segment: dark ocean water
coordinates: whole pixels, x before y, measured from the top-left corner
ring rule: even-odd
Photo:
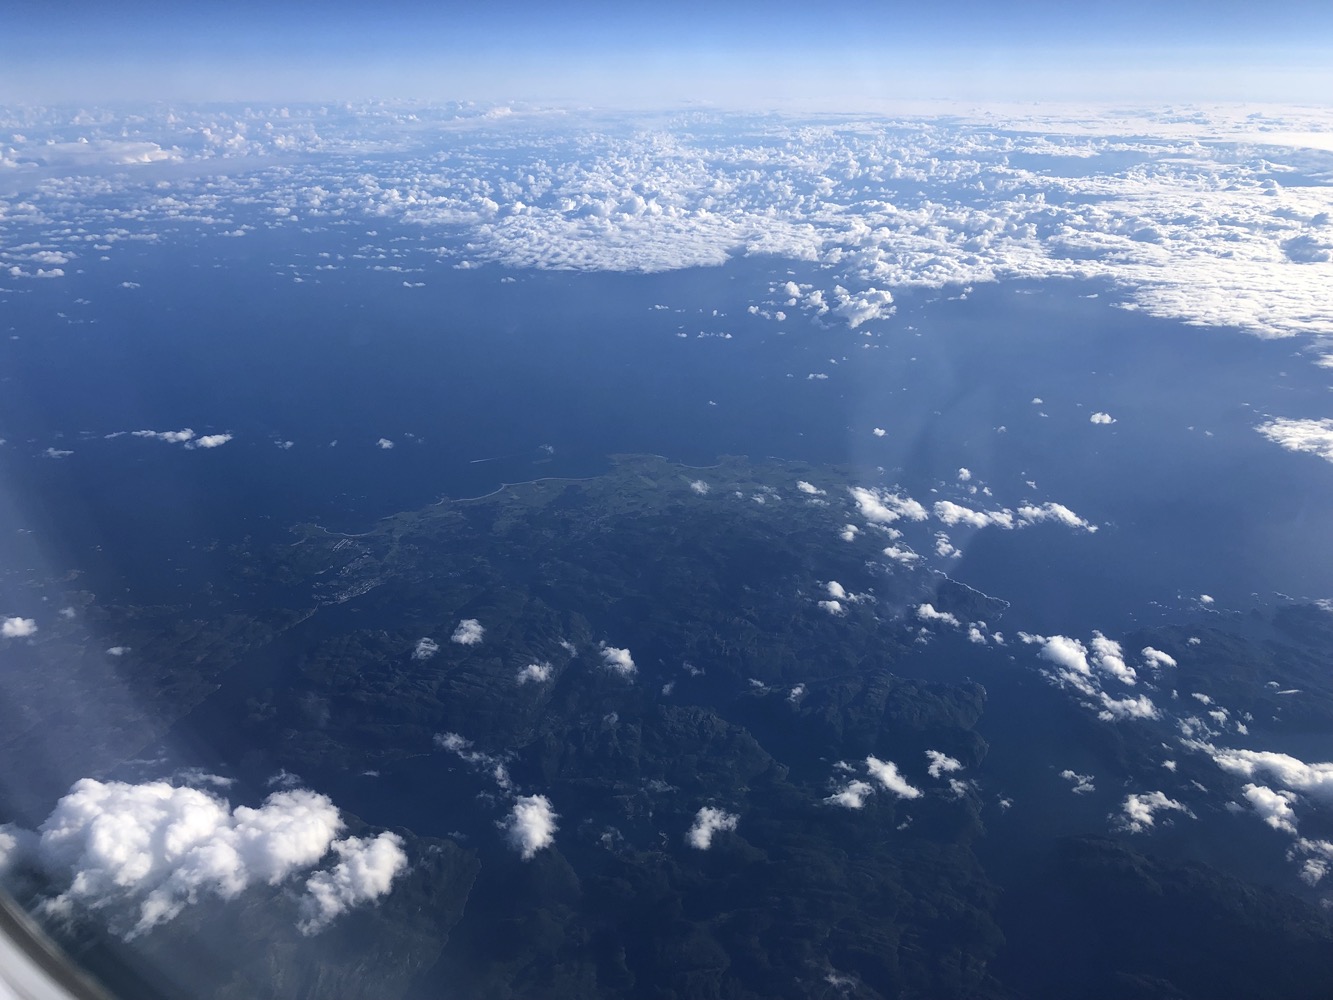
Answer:
[[[966,467],[995,493],[974,507],[1055,499],[1103,527],[1096,536],[1073,536],[1062,528],[951,533],[965,551],[954,576],[1012,602],[1029,629],[1110,629],[1204,591],[1233,606],[1281,592],[1314,598],[1333,594],[1333,465],[1277,448],[1252,430],[1263,414],[1322,417],[1328,379],[1286,343],[1182,325],[1111,307],[1111,290],[1067,282],[979,287],[964,299],[923,291],[902,292],[894,319],[867,325],[874,338],[789,311],[785,323],[746,314],[789,269],[768,258],[658,275],[457,270],[438,263],[419,273],[373,272],[350,260],[340,270],[315,272],[316,253],[354,249],[327,233],[222,241],[231,255],[157,248],[7,296],[1,316],[12,338],[0,343],[0,471],[16,525],[34,530],[27,551],[58,569],[79,567],[104,585],[119,578],[141,594],[215,571],[215,556],[200,550],[214,539],[277,537],[299,519],[353,531],[393,512],[537,477],[594,475],[614,452],[648,452],[702,466],[729,452],[853,465],[871,481],[897,482],[927,504]],[[204,451],[106,433],[183,428],[235,435],[224,447]],[[1109,427],[1088,423],[1097,409],[1116,416]],[[60,460],[42,456],[48,446],[73,452]],[[308,280],[292,282],[290,260]]]

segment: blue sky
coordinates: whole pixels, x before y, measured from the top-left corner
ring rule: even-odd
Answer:
[[[451,4],[339,2],[195,4],[157,0],[62,3],[10,0],[0,50],[0,99],[74,101],[117,99],[315,100],[367,98],[518,100],[654,105],[696,101],[745,106],[800,104],[837,106],[921,98],[1052,100],[1290,100],[1323,102],[1333,90],[1333,4],[1306,2],[1239,7],[1212,3],[1068,2],[833,3],[632,4],[507,2]]]

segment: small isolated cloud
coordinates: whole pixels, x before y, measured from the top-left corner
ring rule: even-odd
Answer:
[[[818,606],[830,614],[836,616],[842,616],[846,614],[846,610],[843,604],[837,600],[824,600],[818,602]]]
[[[1006,529],[1014,528],[1014,515],[1010,510],[990,511],[977,511],[950,501],[938,501],[933,506],[933,513],[944,524],[951,527],[959,525],[976,528],[980,528],[993,525]]]
[[[1099,411],[1090,415],[1089,420],[1091,423],[1099,425],[1108,425],[1116,422],[1116,419],[1112,417],[1109,413]]]
[[[1124,801],[1119,816],[1113,816],[1116,826],[1131,833],[1143,833],[1154,826],[1157,815],[1162,812],[1179,812],[1191,818],[1196,818],[1194,813],[1182,803],[1170,798],[1160,791],[1154,791],[1149,793],[1137,793],[1128,795]]]
[[[105,654],[115,657],[121,657],[130,651],[130,647],[118,645],[110,647],[105,650]]]
[[[798,481],[796,485],[798,490],[805,494],[817,496],[822,496],[826,495],[826,491],[817,487],[806,481]]]
[[[866,801],[874,791],[873,786],[862,780],[852,780],[832,795],[823,800],[827,803],[851,809],[862,809]]]
[[[1078,528],[1094,534],[1099,528],[1078,515],[1069,508],[1059,503],[1047,502],[1040,505],[1024,504],[1017,509],[1017,514],[1021,522],[1036,523],[1051,521],[1073,528]]]
[[[961,623],[957,617],[951,613],[937,611],[931,603],[924,603],[918,606],[915,613],[918,619],[928,622],[936,622],[954,627],[960,627]]]
[[[376,441],[376,446],[382,450],[390,450],[394,448],[396,444],[390,439],[382,437]]]
[[[1333,463],[1333,419],[1299,419],[1277,418],[1259,425],[1256,430],[1271,441],[1291,451],[1313,454]]]
[[[34,635],[39,629],[34,619],[19,617],[15,616],[4,619],[0,626],[0,636],[7,638],[22,638]]]
[[[835,599],[842,600],[847,599],[848,594],[844,587],[837,581],[828,581],[825,586],[828,596]]]
[[[924,507],[916,500],[886,490],[857,487],[852,487],[848,491],[855,501],[862,516],[874,523],[891,523],[902,518],[913,521],[924,521],[928,516]]]
[[[709,493],[711,488],[709,484],[702,480],[695,480],[690,483],[690,487],[696,494],[705,495]]]
[[[900,773],[893,762],[883,761],[873,756],[868,756],[865,760],[865,764],[872,778],[876,781],[886,790],[904,799],[915,799],[921,797],[921,791],[910,785]]]
[[[733,831],[737,828],[739,816],[714,807],[705,806],[699,809],[691,826],[686,835],[686,841],[692,847],[699,850],[706,850],[710,848],[715,835],[722,831]]]
[[[332,847],[339,860],[333,868],[316,872],[306,882],[306,892],[301,905],[302,917],[297,927],[303,935],[309,935],[320,932],[343,913],[359,904],[380,898],[389,892],[393,881],[408,864],[400,836],[390,832],[384,832],[373,838],[349,838],[333,843]]]
[[[600,649],[603,666],[608,669],[628,678],[635,676],[637,668],[628,649],[610,646],[605,642],[601,642]]]
[[[939,751],[933,750],[926,750],[925,754],[929,763],[927,770],[929,775],[933,778],[938,778],[947,773],[952,773],[961,770],[963,766],[961,762]]]
[[[846,319],[850,328],[854,329],[869,321],[889,317],[894,313],[893,298],[890,292],[872,287],[858,293],[852,293],[840,285],[833,289],[834,306],[832,312]]]
[[[195,439],[195,432],[189,428],[184,428],[178,431],[164,431],[140,430],[131,432],[131,436],[147,439],[157,440],[169,443],[176,443],[185,444]]]
[[[558,818],[549,799],[541,794],[517,797],[508,817],[500,825],[505,831],[510,845],[519,852],[524,861],[529,860],[539,851],[551,845],[558,828]]]
[[[536,683],[544,683],[552,677],[552,665],[548,662],[543,661],[528,664],[519,670],[516,675],[517,684]]]
[[[972,474],[970,470],[964,467],[960,467],[957,472],[957,479],[962,482],[969,482],[972,478]]]
[[[233,440],[233,435],[229,433],[218,433],[220,434],[203,435],[185,443],[185,447],[191,449],[211,449],[219,447]]]
[[[887,433],[886,429],[878,427],[874,427],[872,431],[873,435],[877,437],[884,437]]]
[[[906,546],[900,546],[895,544],[887,547],[882,551],[885,556],[905,567],[912,567],[921,560],[919,554]]]
[[[433,639],[429,637],[422,637],[417,641],[412,654],[413,660],[425,660],[434,656],[439,651],[439,644]]]
[[[1141,649],[1141,655],[1149,668],[1156,669],[1167,667],[1173,668],[1177,666],[1177,661],[1167,653],[1148,646]]]
[[[853,524],[846,524],[840,532],[840,537],[843,541],[852,542],[860,531],[859,527]]]
[[[1095,791],[1093,775],[1080,774],[1070,769],[1061,771],[1059,777],[1071,783],[1071,791],[1075,794],[1087,794]]]
[[[470,646],[479,644],[483,640],[485,629],[477,619],[462,619],[450,637],[451,641],[457,644]]]
[[[1115,699],[1103,692],[1099,696],[1102,710],[1098,713],[1098,718],[1104,721],[1118,721],[1130,719],[1158,719],[1160,714],[1153,702],[1145,695]]]
[[[1272,828],[1296,835],[1296,819],[1292,804],[1297,800],[1293,792],[1274,790],[1269,787],[1246,783],[1242,790],[1245,797],[1255,812]]]
[[[1090,643],[1092,663],[1098,668],[1109,673],[1125,685],[1136,685],[1136,675],[1133,669],[1124,661],[1122,648],[1119,643],[1106,637],[1100,632],[1094,630]]]

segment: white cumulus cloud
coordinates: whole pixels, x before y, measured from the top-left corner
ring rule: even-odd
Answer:
[[[517,796],[509,815],[501,824],[512,847],[519,852],[523,860],[530,860],[536,853],[552,844],[558,828],[558,816],[548,798],[542,795]]]
[[[469,646],[479,644],[483,639],[486,630],[477,619],[461,619],[451,635],[450,640],[457,644]]]
[[[706,850],[710,848],[716,833],[723,831],[733,831],[737,828],[739,816],[714,807],[705,806],[699,809],[690,828],[686,834],[686,841],[692,847],[699,850]]]

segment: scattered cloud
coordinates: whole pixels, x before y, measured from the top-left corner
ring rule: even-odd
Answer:
[[[1093,775],[1080,774],[1070,769],[1060,771],[1060,777],[1071,783],[1071,791],[1075,794],[1087,794],[1095,791]]]
[[[628,649],[613,647],[602,641],[600,649],[603,666],[607,669],[627,678],[631,678],[637,673],[637,668]]]
[[[450,637],[451,642],[462,645],[471,646],[481,643],[485,633],[485,629],[478,619],[461,619]]]
[[[439,651],[439,644],[433,639],[429,637],[422,637],[417,642],[412,653],[413,660],[425,660],[434,656]]]
[[[558,829],[558,816],[548,798],[542,795],[517,796],[507,818],[500,824],[511,846],[520,853],[524,861],[530,860],[541,850],[550,846]]]
[[[544,683],[551,679],[553,671],[552,666],[548,661],[529,663],[517,672],[516,678],[517,684],[536,683]]]
[[[1099,411],[1091,414],[1089,420],[1092,424],[1107,425],[1115,423],[1116,419],[1112,417],[1109,413]]]
[[[699,850],[706,850],[710,848],[716,834],[723,831],[733,831],[738,827],[739,816],[714,807],[705,806],[699,809],[690,828],[686,834],[686,841],[692,847]]]
[[[883,761],[873,756],[868,756],[865,760],[865,764],[872,778],[876,781],[886,790],[904,799],[915,799],[921,797],[922,793],[914,787],[901,775],[893,762]]]
[[[873,786],[864,781],[857,779],[849,782],[836,792],[823,800],[827,803],[851,809],[862,809],[866,801],[874,791]]]
[[[191,449],[211,449],[219,447],[233,440],[233,435],[229,433],[220,433],[216,434],[203,435],[185,443],[185,447]]]
[[[1291,451],[1310,453],[1333,463],[1333,419],[1299,419],[1277,418],[1259,425],[1256,430],[1271,441]]]
[[[19,617],[6,617],[0,625],[0,636],[7,638],[23,638],[32,636],[39,630],[35,619]]]
[[[1131,833],[1142,833],[1154,827],[1159,813],[1166,812],[1178,812],[1195,819],[1194,813],[1184,804],[1168,797],[1161,790],[1147,793],[1137,793],[1128,795],[1124,801],[1119,815],[1112,818],[1117,827]]]
[[[956,772],[962,769],[963,765],[960,761],[947,755],[940,751],[928,750],[924,752],[929,762],[927,772],[933,778],[939,778],[944,774]]]

